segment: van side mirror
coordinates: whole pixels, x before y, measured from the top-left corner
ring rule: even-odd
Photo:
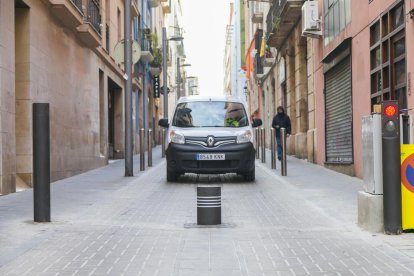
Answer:
[[[254,128],[258,127],[262,125],[262,120],[260,119],[253,119],[252,126]]]
[[[162,119],[160,119],[158,123],[158,125],[162,127],[167,128],[169,127],[168,119],[164,118]]]

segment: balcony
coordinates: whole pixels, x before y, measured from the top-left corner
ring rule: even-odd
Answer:
[[[268,45],[274,47],[279,50],[283,45],[292,29],[294,28],[301,16],[301,8],[305,0],[273,0],[273,4],[267,15],[267,33],[269,34],[268,41],[267,40]]]
[[[160,0],[148,0],[148,6],[151,8],[155,8],[159,6],[160,2]]]
[[[84,23],[76,28],[78,33],[79,38],[90,48],[95,48],[101,44],[101,20],[100,7],[99,0],[87,0],[87,9],[86,13],[87,15],[84,20]]]
[[[254,12],[252,16],[252,22],[258,24],[263,23],[263,12]]]
[[[264,15],[262,3],[255,3],[254,5],[252,17],[252,22],[258,24],[264,23],[263,22],[263,15]]]
[[[141,56],[140,61],[145,62],[149,62],[153,61],[154,58],[152,54],[152,49],[151,45],[150,40],[144,39],[143,45],[141,45]]]
[[[53,14],[67,27],[71,29],[75,28],[83,23],[83,17],[82,0],[48,0],[44,2],[50,5],[52,14]]]
[[[131,9],[131,13],[132,17],[135,17],[139,15],[138,2],[138,0],[132,0],[131,2],[132,6]]]
[[[163,0],[165,1],[162,1],[166,3],[163,3],[162,7],[163,11],[164,14],[168,14],[171,13],[171,0],[166,0],[168,1]]]

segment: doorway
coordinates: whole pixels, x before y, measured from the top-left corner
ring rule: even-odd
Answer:
[[[15,3],[15,86],[15,117],[16,169],[16,189],[21,190],[32,187],[32,152],[31,115],[31,110],[32,100],[30,96],[30,28],[29,7],[21,0],[17,0]]]
[[[122,88],[113,81],[112,79],[108,78],[108,159],[119,159],[123,158],[123,142],[122,123],[123,119],[122,98]]]

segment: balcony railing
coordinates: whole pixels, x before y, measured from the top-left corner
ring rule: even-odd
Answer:
[[[99,0],[88,0],[87,12],[87,16],[86,21],[89,22],[98,33],[101,34],[101,17]]]
[[[79,11],[83,14],[82,1],[83,0],[71,0],[72,3],[77,7]]]
[[[280,49],[290,32],[294,28],[301,16],[301,8],[305,0],[273,0],[272,6],[267,15],[266,21],[267,25],[267,34],[269,34],[268,40],[268,44],[273,47]]]
[[[258,2],[259,3],[255,3],[254,6],[252,17],[252,22],[255,23],[263,23],[263,4]]]

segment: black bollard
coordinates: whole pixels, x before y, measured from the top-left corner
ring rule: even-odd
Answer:
[[[140,131],[140,171],[145,171],[145,132],[144,128],[141,128]]]
[[[402,217],[401,194],[401,165],[400,160],[401,156],[400,147],[400,129],[398,101],[382,101],[382,153],[383,175],[383,194],[384,222],[384,233],[389,234],[397,235],[402,233]]]
[[[282,151],[281,166],[281,175],[283,176],[287,176],[287,165],[286,154],[287,156],[286,149],[286,128],[281,128],[280,131],[280,135]]]
[[[221,186],[204,186],[202,187],[197,187],[197,225],[216,225],[221,224]]]
[[[152,142],[153,138],[152,133],[152,129],[149,129],[148,132],[148,167],[152,167]]]
[[[33,184],[34,206],[34,222],[51,222],[50,197],[50,135],[49,112],[49,103],[34,103],[33,106]]]

